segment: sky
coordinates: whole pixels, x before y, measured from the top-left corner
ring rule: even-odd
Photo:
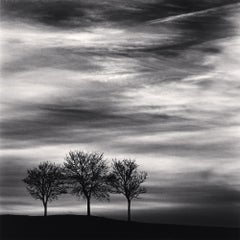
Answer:
[[[40,202],[32,199],[21,180],[26,176],[26,170],[46,161],[62,164],[67,153],[71,150],[77,150],[103,152],[106,160],[129,158],[137,160],[140,170],[148,171],[148,177],[144,185],[148,192],[132,203],[132,220],[150,222],[236,226],[240,226],[240,105],[240,81],[240,0],[204,0],[200,1],[186,0],[106,0],[102,1],[92,0],[1,0],[1,100],[0,135],[1,139],[0,162],[0,214],[18,214],[41,215],[43,210]],[[126,219],[126,202],[123,196],[113,195],[110,202],[92,201],[92,215]],[[85,214],[86,210],[85,201],[66,194],[49,205],[49,214]]]

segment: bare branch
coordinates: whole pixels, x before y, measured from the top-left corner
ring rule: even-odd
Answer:
[[[49,162],[44,162],[39,164],[39,166],[34,168],[27,171],[27,177],[22,181],[27,184],[27,189],[33,198],[41,200],[44,206],[46,206],[48,202],[58,198],[59,195],[62,194],[67,193],[63,174],[62,173],[62,169],[61,167]]]
[[[89,201],[93,197],[97,199],[109,199],[109,188],[106,182],[108,172],[108,168],[102,153],[87,153],[80,151],[70,151],[66,158],[64,163],[66,174],[70,182],[70,186],[72,190],[71,193],[79,197],[83,197]],[[90,215],[90,208],[89,213]]]

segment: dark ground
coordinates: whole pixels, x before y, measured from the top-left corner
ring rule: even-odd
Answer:
[[[32,240],[37,239],[41,240],[52,239],[151,239],[174,240],[187,239],[196,240],[218,239],[235,240],[240,239],[240,229],[236,228],[213,227],[191,226],[172,225],[162,224],[156,224],[133,222],[129,223],[125,221],[114,220],[100,217],[92,217],[72,215],[58,215],[45,217],[35,216],[2,215],[0,218],[0,231],[1,233],[0,240],[11,239],[30,239]]]

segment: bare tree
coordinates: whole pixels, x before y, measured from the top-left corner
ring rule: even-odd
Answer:
[[[140,172],[137,170],[138,166],[135,162],[134,160],[129,159],[125,159],[121,161],[117,160],[113,160],[112,168],[112,172],[109,176],[109,180],[108,180],[111,187],[111,192],[113,193],[117,193],[122,194],[126,197],[128,205],[128,221],[131,221],[131,203],[132,199],[138,198],[139,195],[146,192],[145,188],[141,187],[141,184],[146,180],[147,174],[146,172]]]
[[[92,197],[96,199],[109,199],[109,188],[106,182],[108,172],[108,168],[106,163],[103,159],[103,153],[87,153],[80,151],[75,151],[70,151],[65,160],[67,161],[64,164],[66,171],[66,173],[69,179],[72,190],[72,194],[81,197],[85,198],[87,201],[87,215],[89,216],[91,215],[90,206],[90,202]]]
[[[44,216],[47,216],[47,208],[48,202],[50,202],[55,199],[57,199],[60,194],[62,194],[67,193],[65,184],[64,183],[64,178],[62,173],[62,169],[61,167],[49,162],[45,162],[41,163],[36,167],[32,169],[27,170],[27,177],[22,181],[27,184],[27,189],[33,198],[41,200],[43,204],[44,208]]]

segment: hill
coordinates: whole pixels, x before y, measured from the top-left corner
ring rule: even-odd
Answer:
[[[11,239],[27,239],[36,240],[61,239],[123,239],[144,239],[181,240],[185,239],[198,240],[216,239],[235,240],[239,239],[239,229],[235,228],[212,227],[194,226],[169,225],[167,224],[155,224],[135,222],[129,222],[93,216],[92,217],[73,215],[57,215],[45,217],[36,216],[0,215],[0,231],[2,240]]]

